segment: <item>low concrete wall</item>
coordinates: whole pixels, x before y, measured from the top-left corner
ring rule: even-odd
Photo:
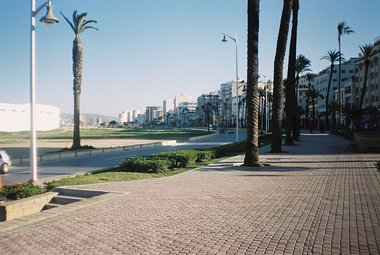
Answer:
[[[33,214],[41,211],[45,205],[51,201],[53,197],[58,195],[58,192],[48,192],[43,194],[42,194],[22,199],[3,203],[4,204],[0,204],[0,221],[6,221]]]
[[[97,149],[92,149],[76,151],[68,151],[55,153],[51,153],[38,156],[37,160],[40,162],[68,158],[72,158],[84,156],[91,156],[98,155],[104,153],[118,151],[126,151],[140,149],[149,147],[166,146],[175,145],[177,140],[164,140],[166,141],[159,142],[140,144],[125,146],[121,146],[105,148]],[[15,165],[28,164],[31,160],[28,158],[14,158],[12,160],[12,164]]]

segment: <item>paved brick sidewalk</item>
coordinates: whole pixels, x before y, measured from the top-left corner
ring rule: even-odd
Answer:
[[[4,232],[0,222],[0,254],[7,254],[380,254],[380,175],[374,166],[374,161],[380,161],[380,154],[349,154],[349,144],[339,137],[318,134],[312,135],[303,134],[299,146],[283,147],[288,153],[278,155],[266,154],[261,156],[262,160],[272,164],[269,168],[255,169],[232,166],[232,163],[242,162],[243,156],[231,158],[219,164],[167,178],[118,183],[90,185],[85,188],[124,192],[128,193],[109,200],[92,204],[64,213],[58,213],[43,220],[28,221],[28,217],[13,222],[18,226]]]

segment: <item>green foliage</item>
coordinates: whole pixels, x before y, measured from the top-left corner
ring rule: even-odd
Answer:
[[[169,169],[170,163],[170,161],[166,159],[161,159],[145,157],[140,157],[138,158],[132,158],[124,160],[120,163],[120,171],[132,172],[149,173],[156,173],[165,172]]]
[[[199,150],[197,153],[196,163],[197,162],[206,162],[211,160],[212,159],[216,158],[216,153],[215,149],[211,149],[213,150]]]
[[[25,198],[39,194],[43,193],[42,187],[34,185],[33,184],[32,182],[27,182],[22,184],[20,183],[12,185],[4,185],[1,190],[0,195],[0,197],[2,197],[9,200],[15,200]]]
[[[183,150],[179,151],[158,153],[153,155],[144,157],[134,158],[123,160],[120,164],[120,171],[134,172],[149,173],[158,173],[162,172],[171,171],[177,168],[185,168],[191,163],[208,161],[215,158],[215,149],[209,149],[207,150]]]

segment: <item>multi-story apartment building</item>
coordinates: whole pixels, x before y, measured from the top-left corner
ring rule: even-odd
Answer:
[[[124,111],[120,114],[119,115],[119,122],[121,123],[125,123],[136,122],[136,119],[139,114],[141,114],[142,113],[138,110],[133,110],[131,111]]]
[[[181,102],[177,107],[175,111],[176,112],[176,116],[178,116],[177,121],[177,125],[184,127],[191,126],[195,126],[197,118],[197,103],[195,102]]]
[[[145,118],[145,123],[148,124],[158,124],[163,123],[163,112],[161,107],[159,106],[148,106],[146,107]]]
[[[374,45],[374,55],[371,57],[369,66],[368,71],[367,81],[362,108],[364,110],[362,114],[362,122],[361,124],[362,128],[380,128],[380,66],[379,62],[380,56],[380,36],[375,39]],[[365,73],[365,65],[363,56],[359,56],[355,62],[355,78],[351,80],[350,84],[351,100],[351,109],[358,109],[360,104],[360,100],[362,93],[364,85]]]
[[[324,98],[323,100],[317,100],[317,110],[320,121],[324,123],[326,122],[326,97],[327,93],[330,74],[330,66],[315,75],[312,85]],[[338,65],[335,65],[333,71],[328,102],[329,102],[330,107],[333,102],[337,104],[337,96],[336,91],[338,91]],[[349,79],[354,75],[355,69],[355,64],[356,58],[351,58],[348,60],[343,62],[341,69],[341,81]],[[333,112],[330,109],[328,118],[331,122]],[[341,93],[346,90],[341,83]],[[338,109],[336,109],[336,114],[338,114]],[[343,102],[343,95],[342,98]]]
[[[175,96],[174,101],[174,109],[179,106],[180,103],[185,102],[190,102],[192,101],[192,97],[184,94],[182,93],[179,95]]]
[[[219,111],[223,117],[222,119],[223,126],[231,126],[235,124],[236,118],[239,108],[239,101],[241,106],[242,99],[246,97],[246,84],[243,80],[237,82],[234,80],[220,85],[219,96]],[[239,113],[239,121],[241,117]]]
[[[209,94],[204,94],[198,97],[196,105],[197,109],[197,126],[206,126],[208,122],[209,123],[211,124],[215,124],[220,122],[219,115],[219,95],[218,91],[214,92],[210,92]],[[208,117],[209,119],[206,118]]]

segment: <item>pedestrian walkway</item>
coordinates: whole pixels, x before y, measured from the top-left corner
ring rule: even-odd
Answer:
[[[355,154],[350,151],[349,143],[342,138],[326,134],[302,134],[300,144],[293,146],[283,146],[286,153],[278,154],[265,153],[260,156],[261,160],[272,165],[264,168],[254,168],[234,166],[243,161],[243,156],[237,156],[208,167],[161,179],[90,185],[85,186],[86,189],[126,192],[109,200],[89,204],[64,213],[58,213],[45,219],[29,221],[29,217],[14,221],[15,227],[5,232],[0,222],[0,254],[7,254],[380,254],[380,173],[376,170],[375,162],[380,160],[380,154]]]

